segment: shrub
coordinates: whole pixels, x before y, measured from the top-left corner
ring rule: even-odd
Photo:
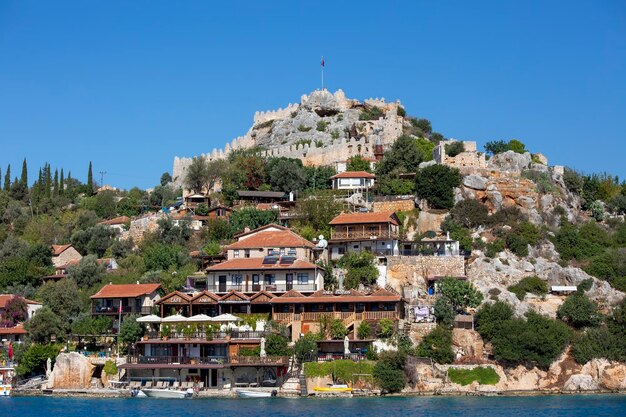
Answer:
[[[304,124],[300,124],[297,129],[301,132],[307,132],[311,130],[312,128],[313,127],[309,127],[302,125]],[[309,143],[310,145],[310,140]]]
[[[456,222],[461,225],[468,228],[473,228],[487,223],[489,219],[488,215],[488,211],[486,207],[478,201],[473,199],[467,199],[459,202],[454,206],[450,212],[450,214],[455,221]]]
[[[486,245],[485,255],[490,258],[494,258],[498,253],[502,252],[505,248],[505,242],[501,239],[496,239],[491,243]]]
[[[454,188],[459,186],[461,182],[461,177],[458,169],[449,167],[444,165],[432,165],[418,171],[416,177],[416,188],[418,197],[427,201],[431,208],[438,209],[451,209],[454,204]]]
[[[502,301],[496,301],[495,303],[489,304],[484,304],[476,314],[476,327],[482,338],[486,341],[490,341],[499,333],[501,324],[513,318],[513,310],[510,305]]]
[[[318,352],[318,346],[317,342],[319,338],[319,335],[314,333],[307,333],[295,342],[294,349],[295,355],[299,362],[303,361],[306,355],[310,355],[315,356]]]
[[[118,373],[118,369],[115,362],[111,360],[107,360],[105,363],[103,370],[106,375],[115,375]]]
[[[473,242],[470,230],[464,227],[457,223],[449,216],[444,220],[441,226],[442,231],[450,234],[451,239],[459,241],[459,246],[461,250],[467,251],[471,251]]]
[[[509,286],[508,290],[516,295],[519,300],[523,300],[527,292],[537,295],[542,296],[548,293],[548,288],[547,283],[540,278],[536,276],[532,276],[530,277],[526,277],[516,284]]]
[[[379,337],[384,339],[392,336],[395,330],[395,324],[393,320],[391,319],[381,319],[378,323],[379,328],[378,335]]]
[[[498,225],[502,226],[505,225],[514,226],[515,224],[525,220],[525,217],[518,207],[507,207],[499,210],[490,216],[489,220],[491,225]]]
[[[406,381],[403,368],[406,358],[401,352],[388,352],[380,356],[381,357],[374,367],[372,373],[374,378],[383,391],[390,392],[396,392],[400,391],[405,387]]]
[[[596,328],[588,328],[586,332],[575,337],[572,342],[571,353],[574,359],[580,364],[584,364],[595,358],[604,358],[609,360],[622,361],[626,361],[626,343],[624,340],[623,335],[617,334],[611,331],[606,327],[600,327]]]
[[[477,367],[469,370],[463,369],[456,369],[452,368],[448,370],[448,376],[451,382],[465,386],[470,384],[475,381],[482,385],[495,385],[500,381],[500,377],[492,367]]]
[[[367,121],[368,120],[377,120],[381,117],[384,117],[384,113],[381,109],[376,106],[374,106],[370,108],[367,107],[361,112],[359,116],[359,120]]]
[[[450,157],[454,157],[461,153],[465,151],[464,145],[463,142],[458,141],[450,143],[446,144],[445,145],[445,150],[446,154]]]
[[[557,318],[565,321],[576,328],[597,326],[600,322],[601,318],[598,312],[598,308],[597,304],[589,299],[583,294],[578,293],[569,296],[561,306],[560,305],[557,311]]]
[[[454,320],[455,314],[453,306],[449,299],[446,297],[439,297],[434,304],[434,314],[436,318],[438,323],[444,326],[448,327],[452,326]]]
[[[455,311],[461,311],[469,307],[478,307],[483,299],[482,293],[475,289],[469,281],[460,280],[448,277],[439,282],[439,289],[441,296],[448,299]]]
[[[372,334],[372,329],[370,325],[367,321],[362,321],[359,325],[357,329],[357,335],[359,339],[368,339]]]
[[[347,271],[344,282],[344,287],[348,289],[353,288],[357,288],[359,284],[370,285],[374,283],[378,277],[379,273],[378,269],[376,268],[374,255],[368,252],[362,251],[364,252],[350,252],[345,255],[338,261],[338,265],[343,268],[347,269]]]
[[[428,357],[432,359],[436,362],[442,364],[452,363],[454,359],[454,354],[452,350],[452,330],[442,326],[438,326],[422,339],[416,350],[417,356],[424,357]]]
[[[319,121],[318,121],[316,126],[316,130],[322,132],[326,131],[327,126],[331,123],[321,120]]]
[[[536,188],[538,193],[543,194],[553,193],[556,189],[550,175],[546,172],[539,171],[533,170],[527,170],[522,172],[522,176],[532,181],[536,184]]]
[[[330,324],[330,334],[332,339],[342,339],[348,334],[348,330],[341,319],[333,319]]]

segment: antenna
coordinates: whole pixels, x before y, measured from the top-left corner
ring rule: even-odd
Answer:
[[[101,182],[100,186],[102,187],[104,186],[104,182],[103,181],[104,177],[107,173],[107,171],[101,171],[99,172],[101,176]]]

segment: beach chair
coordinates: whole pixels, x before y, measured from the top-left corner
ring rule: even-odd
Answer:
[[[145,386],[144,384],[143,388],[152,388],[153,386],[153,382],[151,381],[146,381]]]
[[[204,390],[204,382],[198,382],[197,385],[198,389],[200,390]]]
[[[174,381],[172,385],[172,389],[179,389],[180,387],[180,382],[178,381]]]

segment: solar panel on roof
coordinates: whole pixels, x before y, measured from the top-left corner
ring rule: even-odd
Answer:
[[[263,264],[268,265],[272,265],[277,263],[278,259],[278,257],[272,256],[265,256],[263,260]]]
[[[294,263],[296,259],[294,256],[283,256],[280,260],[280,264],[283,265],[289,265]]]

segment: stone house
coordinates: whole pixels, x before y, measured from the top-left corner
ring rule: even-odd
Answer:
[[[91,316],[102,315],[106,315],[114,317],[118,316],[120,312],[120,305],[122,315],[133,314],[147,315],[151,314],[155,302],[161,297],[162,293],[160,284],[108,284],[101,288],[97,293],[90,297],[92,305]]]
[[[329,252],[331,260],[339,260],[346,252],[355,252],[368,251],[380,258],[388,256],[397,255],[399,251],[399,220],[395,212],[388,211],[384,212],[354,213],[341,213],[329,222],[331,229],[331,235],[329,241]]]
[[[80,262],[82,256],[71,244],[64,245],[51,245],[52,253],[52,261],[53,265],[57,268]]]
[[[125,229],[126,225],[130,225],[131,219],[127,216],[120,216],[115,218],[103,221],[99,223],[112,229],[117,231],[120,235]]]

